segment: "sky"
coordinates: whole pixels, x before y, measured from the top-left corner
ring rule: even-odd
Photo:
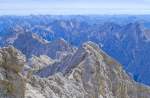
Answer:
[[[38,14],[58,14],[62,15],[63,14],[98,14],[150,14],[150,0],[0,0],[0,15],[19,15]]]

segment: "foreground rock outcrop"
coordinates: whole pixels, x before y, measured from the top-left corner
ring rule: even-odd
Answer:
[[[21,74],[22,68],[23,70],[23,66],[25,63],[25,56],[19,51],[14,48],[15,47],[10,46],[5,48],[0,49],[0,98],[24,98],[25,94],[25,80],[24,78]]]
[[[63,59],[63,62],[51,64],[44,67],[36,72],[30,73],[25,76],[21,75],[23,67],[25,63],[25,58],[23,54],[11,46],[4,48],[0,48],[0,98],[149,98],[150,94],[150,88],[137,83],[123,70],[121,65],[116,61],[110,57],[104,52],[95,44],[91,42],[87,42],[82,45],[76,52],[76,53],[70,56],[67,60]],[[50,70],[50,74],[43,75],[43,73],[48,71],[46,70]],[[37,58],[36,61],[38,64]],[[55,70],[51,72],[51,70]]]

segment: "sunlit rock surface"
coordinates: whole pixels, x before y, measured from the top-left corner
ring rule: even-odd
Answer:
[[[52,59],[46,55],[40,55],[39,57],[35,56],[32,56],[28,61],[28,65],[34,69],[39,70],[43,68],[48,66],[49,65],[53,64],[53,63],[56,61]]]
[[[38,77],[40,76],[33,76],[30,80],[29,85],[33,87],[36,91],[33,92],[41,92],[42,96],[46,96],[43,98],[149,98],[150,94],[150,89],[149,87],[145,87],[140,84],[138,84],[130,78],[122,68],[122,66],[116,61],[107,55],[106,53],[99,49],[98,45],[95,44],[91,42],[87,42],[82,45],[72,57],[66,61],[65,65],[58,64],[56,70],[60,67],[63,69],[56,71],[51,75],[49,76],[42,76],[43,78]],[[43,71],[43,72],[50,67],[48,67],[41,71]],[[27,91],[30,92],[30,90]]]
[[[25,56],[19,51],[14,48],[15,47],[10,46],[9,47],[1,48],[0,51],[0,98],[24,98],[25,94],[25,79],[21,74],[22,68],[23,70],[23,66],[25,63]]]
[[[149,98],[150,94],[150,88],[143,85],[139,84],[132,80],[130,76],[123,70],[121,65],[116,61],[100,49],[98,45],[97,45],[92,42],[86,42],[72,55],[69,56],[65,62],[61,63],[51,64],[47,67],[43,67],[44,70],[38,70],[43,72],[47,68],[54,68],[49,66],[56,66],[55,71],[49,75],[43,76],[41,78],[40,74],[31,73],[31,69],[26,75],[22,75],[22,69],[28,67],[26,66],[24,67],[26,60],[24,55],[19,51],[12,46],[6,47],[0,49],[0,98]],[[34,59],[37,63],[41,64],[44,61],[40,58],[36,58],[36,60]],[[44,56],[47,60],[46,62],[50,60],[50,59]],[[41,60],[40,62],[36,61]]]

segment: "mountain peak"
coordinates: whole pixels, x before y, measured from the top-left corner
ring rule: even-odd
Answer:
[[[99,45],[91,41],[87,41],[89,42],[86,42],[82,44],[82,48],[87,48],[87,50],[89,46],[95,49],[95,50],[99,50],[100,49]]]
[[[68,59],[64,64],[67,64],[64,67],[63,71],[57,72],[46,78],[42,78],[36,74],[32,76],[27,80],[25,81],[20,72],[25,62],[25,59],[23,55],[16,49],[11,46],[4,48],[0,49],[0,63],[1,61],[0,68],[0,76],[1,74],[0,81],[0,87],[1,87],[3,91],[8,90],[8,92],[0,92],[0,94],[4,94],[10,98],[25,98],[23,97],[28,98],[34,98],[35,95],[38,98],[48,98],[51,96],[52,98],[56,97],[61,98],[60,96],[69,97],[73,96],[76,98],[127,98],[131,98],[136,96],[136,98],[149,98],[150,94],[150,88],[146,87],[142,85],[138,84],[129,77],[118,62],[114,60],[101,50],[99,50],[98,45],[97,45],[92,42],[86,42],[73,54],[74,55]],[[61,65],[54,64],[56,65],[50,68],[52,68],[62,66],[64,65],[59,64]],[[4,83],[8,83],[10,85],[2,84]],[[14,67],[10,67],[11,64]],[[4,60],[8,61],[10,62],[4,62],[6,61]],[[50,70],[54,70],[56,69],[52,69]],[[6,69],[8,68],[9,70]],[[15,69],[20,69],[18,70]],[[62,72],[64,71],[65,73]]]
[[[102,96],[102,98],[123,98],[128,96],[130,98],[136,94],[140,94],[136,97],[139,98],[140,98],[141,94],[143,97],[141,98],[148,98],[148,95],[150,95],[149,90],[150,90],[148,87],[144,92],[134,91],[134,89],[139,89],[144,88],[144,87],[137,85],[137,83],[133,81],[123,69],[121,64],[120,64],[101,50],[99,50],[98,45],[95,44],[91,42],[87,42],[83,44],[81,48],[80,47],[71,60],[69,67],[67,69],[71,71],[68,74],[67,72],[67,77],[69,74],[69,78],[77,81],[82,83],[83,87],[88,94],[87,95],[86,94],[87,98],[91,98],[93,97],[98,98],[98,96]],[[133,90],[133,92],[132,93],[129,91]],[[134,87],[129,87],[132,85]]]
[[[128,75],[123,69],[121,64],[120,64],[115,60],[109,56],[104,52],[100,50],[98,45],[92,42],[86,42],[70,57],[65,60],[65,62],[52,65],[51,65],[38,73],[37,75],[41,76],[40,75],[40,73],[47,74],[43,72],[54,71],[56,71],[52,74],[49,74],[50,75],[45,77],[55,77],[56,73],[57,75],[60,73],[64,75],[59,76],[57,83],[64,84],[58,89],[62,92],[68,89],[66,86],[64,90],[60,89],[63,88],[66,84],[68,80],[70,85],[72,88],[73,91],[75,89],[74,84],[79,85],[75,87],[77,87],[81,90],[82,96],[80,95],[73,95],[77,98],[80,96],[81,98],[126,98],[131,98],[136,96],[136,98],[145,98],[149,98],[150,93],[150,89],[139,84],[138,84],[133,80]],[[49,87],[48,85],[47,83],[47,87]],[[62,70],[57,70],[60,69]]]

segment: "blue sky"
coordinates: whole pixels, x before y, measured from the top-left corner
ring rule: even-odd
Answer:
[[[18,15],[37,14],[150,14],[150,0],[0,0],[0,15],[5,15],[9,14]]]

